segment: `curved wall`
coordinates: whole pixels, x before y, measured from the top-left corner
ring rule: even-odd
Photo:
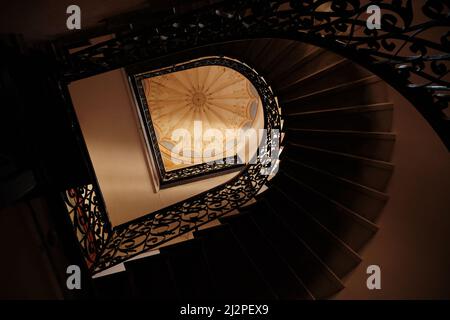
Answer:
[[[389,92],[390,99],[394,104],[394,131],[397,136],[392,159],[395,167],[388,190],[390,198],[378,222],[380,228],[378,232],[361,253],[363,261],[345,280],[346,288],[337,295],[335,299],[413,299],[450,298],[450,154],[433,130],[408,101],[391,88]],[[381,290],[368,290],[366,286],[366,268],[373,263],[381,267]]]

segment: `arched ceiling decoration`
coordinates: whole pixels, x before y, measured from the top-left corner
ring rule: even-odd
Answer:
[[[238,72],[228,67],[211,65],[192,68],[143,79],[142,85],[163,161],[165,170],[169,171],[189,166],[225,158],[236,153],[234,144],[226,145],[224,140],[220,142],[213,139],[204,139],[201,143],[201,151],[194,149],[194,126],[196,125],[198,131],[200,126],[203,133],[210,129],[220,130],[222,137],[226,137],[227,130],[244,130],[254,127],[262,127],[261,121],[257,121],[257,116],[262,112],[260,99],[256,90],[249,80]],[[188,131],[192,138],[190,152],[175,155],[172,151],[179,141],[173,134],[180,128]],[[216,144],[222,144],[224,152],[217,152]],[[205,150],[209,150],[212,156],[206,157],[202,156]]]

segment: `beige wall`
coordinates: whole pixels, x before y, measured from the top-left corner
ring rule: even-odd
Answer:
[[[390,98],[394,103],[394,130],[397,135],[393,158],[395,168],[388,191],[390,199],[378,222],[380,229],[361,253],[363,261],[345,280],[346,288],[337,295],[336,299],[379,299],[450,298],[450,154],[431,128],[414,108],[402,96],[390,89]],[[366,286],[366,269],[371,263],[381,266],[381,290],[368,290]]]
[[[131,98],[123,70],[117,70],[74,82],[69,87],[71,96],[94,167],[112,224],[117,225],[167,206],[226,182],[238,173],[233,173],[187,184],[173,187],[156,192],[152,177],[147,151],[136,110]]]
[[[335,299],[450,299],[450,153],[442,143],[432,129],[410,103],[391,88],[389,97],[394,103],[394,130],[397,135],[393,158],[395,168],[388,191],[390,198],[378,222],[380,230],[361,253],[363,261],[345,280],[346,288],[337,295]],[[369,291],[366,286],[366,268],[372,264],[377,264],[381,267],[382,277],[381,290]],[[419,22],[427,19],[420,10],[425,1],[413,1],[414,10]],[[439,39],[443,30],[438,27],[420,35],[428,39]],[[403,50],[408,53],[409,46]],[[429,54],[435,53],[432,49]]]

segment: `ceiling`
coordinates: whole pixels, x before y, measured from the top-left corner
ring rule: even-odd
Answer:
[[[235,140],[229,140],[225,141],[225,137],[238,130],[247,130],[251,128],[262,128],[262,112],[261,101],[256,90],[249,80],[233,69],[221,66],[202,66],[143,79],[142,83],[153,124],[166,171],[220,159],[235,155],[239,147]],[[175,135],[180,128],[191,135],[183,154],[174,149],[177,144],[181,147],[179,137]],[[197,140],[193,137],[199,138],[203,141]],[[208,131],[213,135],[208,135]]]

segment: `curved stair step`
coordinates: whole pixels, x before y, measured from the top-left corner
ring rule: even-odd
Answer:
[[[282,108],[284,114],[296,113],[301,112],[339,108],[349,107],[357,105],[368,105],[386,102],[387,93],[386,92],[386,85],[377,76],[370,76],[353,82],[343,83],[338,85],[305,95],[296,97],[287,101],[282,96],[278,96],[279,102]]]
[[[202,250],[203,250],[200,240],[196,239],[192,239],[184,242],[179,243],[166,247],[160,249],[161,255],[166,257],[171,268],[178,292],[178,297],[181,299],[208,299],[216,296],[217,288],[214,287],[209,268]]]
[[[223,225],[195,232],[194,236],[201,239],[207,262],[210,268],[213,281],[216,287],[221,289],[218,293],[218,298],[227,299],[231,298],[242,299],[274,299],[276,296],[267,281],[263,278],[262,274],[243,250],[233,235],[229,226]]]
[[[353,250],[334,235],[315,218],[290,198],[280,189],[275,189],[267,193],[265,198],[271,208],[280,218],[287,225],[303,240],[338,277],[342,277],[355,267],[361,262],[361,258]]]
[[[261,56],[265,56],[272,50],[271,47],[275,40],[270,38],[260,38],[262,39],[247,40],[246,46],[242,46],[242,51],[238,54],[234,54],[234,57],[243,62],[254,68],[258,68],[258,73],[262,73],[261,67],[260,67],[258,62]]]
[[[280,161],[287,158],[299,161],[307,165],[315,167],[335,175],[380,191],[385,191],[395,166],[391,163],[332,151],[293,143],[288,143],[280,157]]]
[[[375,221],[389,198],[386,194],[370,188],[354,183],[350,181],[333,175],[313,167],[307,166],[297,161],[287,160],[280,169],[288,175],[312,187],[327,196],[342,204],[370,221]]]
[[[339,93],[347,91],[352,91],[361,86],[370,84],[381,81],[376,75],[370,75],[363,78],[359,78],[353,81],[347,82],[341,82],[336,85],[331,87],[321,88],[312,92],[304,94],[298,94],[296,88],[294,87],[286,93],[278,95],[279,99],[283,102],[284,105],[289,105],[294,103],[298,104],[302,104],[303,102],[307,102],[312,99],[319,99],[325,96],[333,95]]]
[[[244,213],[236,216],[220,219],[221,223],[229,224],[233,233],[249,257],[259,268],[275,293],[279,299],[305,299],[309,297],[309,293],[305,286],[297,275],[290,266],[261,232],[249,215]]]
[[[294,86],[300,80],[316,72],[321,69],[333,64],[342,59],[343,58],[327,50],[318,50],[310,52],[308,55],[295,58],[295,65],[290,68],[289,73],[282,78],[278,78],[277,85],[276,83],[277,92],[286,92],[290,87]]]
[[[314,71],[306,74],[300,77],[294,82],[276,91],[281,98],[286,101],[318,92],[329,88],[333,88],[345,83],[351,83],[372,76],[372,74],[366,69],[344,58],[340,57],[335,61],[327,65],[319,67]]]
[[[7,178],[0,179],[0,208],[8,206],[24,197],[32,191],[37,185],[37,181],[34,173],[30,170],[20,172],[16,172],[8,176],[6,172],[4,174]]]
[[[123,272],[113,273],[113,274],[93,279],[95,294],[103,299],[130,299],[134,297],[133,289],[131,285],[130,278],[130,273],[126,271],[121,271]]]
[[[133,291],[133,295],[137,297],[155,300],[165,300],[177,298],[178,292],[172,270],[170,265],[163,255],[158,254],[145,258],[128,261],[124,263],[126,271],[130,276],[130,281],[134,290]]]
[[[320,47],[316,47],[297,42],[297,44],[282,61],[277,68],[271,72],[267,76],[270,81],[272,86],[276,89],[279,89],[284,81],[288,81],[287,77],[291,75],[296,74],[305,65],[309,63],[318,56],[326,52],[328,52]]]
[[[390,132],[392,128],[393,106],[391,103],[381,103],[379,104],[349,107],[334,109],[309,112],[299,113],[292,113],[284,115],[286,128],[310,129],[327,130],[345,130],[360,131],[383,132]]]
[[[239,41],[234,41],[225,43],[217,44],[214,48],[214,49],[207,52],[204,52],[210,55],[222,55],[231,57],[236,58],[240,57],[244,57],[245,52],[247,51],[251,44],[251,42],[247,40],[241,40]],[[202,51],[208,48],[208,47],[206,48],[202,48],[198,50]]]
[[[284,58],[283,56],[292,51],[293,47],[295,46],[295,42],[289,41],[282,39],[277,39],[271,48],[271,51],[265,56],[259,56],[258,65],[258,69],[261,69],[261,72],[265,77],[272,72],[273,69],[277,67]]]
[[[259,58],[261,56],[271,50],[270,47],[272,46],[273,40],[271,39],[256,39],[252,41],[250,41],[250,43],[247,47],[245,53],[242,57],[243,61],[251,65],[254,65],[255,63]]]
[[[323,194],[299,181],[280,172],[271,182],[271,184],[279,186],[289,197],[312,215],[324,226],[338,238],[340,239],[357,253],[371,237],[377,232],[378,228],[375,224],[337,202],[327,197]]]
[[[314,297],[320,299],[325,298],[339,291],[344,287],[341,281],[332,271],[297,234],[276,215],[268,206],[266,201],[260,201],[255,206],[251,212],[251,217],[253,221],[259,228],[291,267]]]
[[[281,95],[287,94],[285,97],[289,97],[291,94],[302,95],[317,91],[321,89],[328,87],[339,84],[335,82],[343,82],[342,79],[337,80],[336,77],[328,77],[335,83],[331,84],[327,84],[324,78],[331,73],[337,72],[344,67],[351,65],[351,62],[346,59],[342,58],[327,65],[326,65],[315,71],[298,78],[294,81],[283,87],[276,90]]]
[[[286,136],[285,141],[322,149],[332,151],[383,161],[390,161],[393,151],[395,140],[395,134],[384,132],[365,132],[345,130],[322,130],[302,129],[286,128]]]

